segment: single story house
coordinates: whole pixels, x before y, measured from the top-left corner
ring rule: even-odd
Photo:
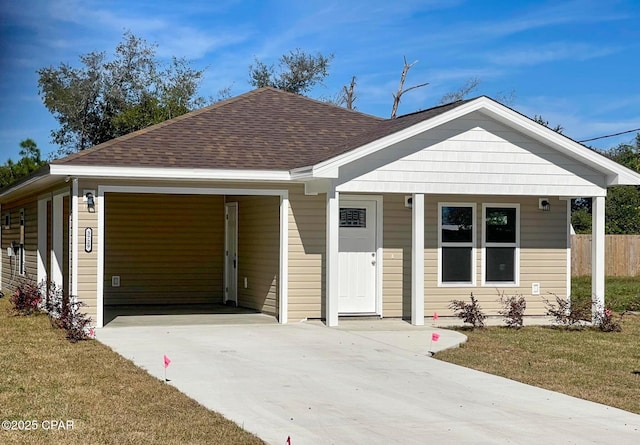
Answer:
[[[325,319],[328,326],[337,326],[340,316],[403,317],[420,326],[433,312],[448,316],[451,299],[467,299],[472,292],[487,313],[497,315],[499,293],[525,295],[528,315],[544,314],[543,295],[570,296],[570,200],[574,197],[593,197],[593,293],[596,303],[604,300],[604,214],[607,186],[640,183],[640,175],[486,97],[460,101],[392,119],[379,118],[270,88],[261,88],[54,161],[24,181],[0,191],[2,288],[11,288],[21,276],[53,281],[83,302],[98,328],[104,324],[104,308],[131,305],[188,305],[228,302],[276,316],[281,324],[309,318]]]

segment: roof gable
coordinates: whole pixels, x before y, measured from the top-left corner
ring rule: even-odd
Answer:
[[[395,129],[393,121],[386,121],[377,128],[384,128],[387,124],[390,131],[380,131],[378,138],[368,140],[362,137],[362,146],[344,152],[332,158],[311,166],[302,171],[315,177],[337,178],[341,167],[367,158],[388,147],[439,127],[447,123],[475,112],[479,112],[511,129],[521,133],[570,158],[604,175],[606,186],[615,185],[640,185],[640,175],[579,143],[542,125],[523,115],[485,96],[458,102],[445,106],[415,114],[407,124]],[[359,135],[351,140],[357,140],[363,136]]]
[[[495,120],[479,111],[475,111],[445,123],[433,129],[395,143],[370,155],[361,162],[352,162],[341,167],[335,183],[338,191],[380,193],[390,190],[401,193],[510,195],[587,196],[600,195],[605,187],[605,175]]]

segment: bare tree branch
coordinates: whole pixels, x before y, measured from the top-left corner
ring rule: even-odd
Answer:
[[[354,103],[357,98],[355,94],[356,78],[357,77],[353,76],[349,86],[343,85],[343,96],[342,100],[344,101],[346,108],[351,110],[355,109]]]
[[[407,61],[406,56],[404,56],[404,65],[401,76],[397,93],[394,94],[392,93],[394,100],[391,116],[392,119],[396,117],[397,110],[402,96],[405,93],[411,90],[426,86],[429,83],[425,83],[413,86],[403,90],[407,74],[410,68],[414,66],[418,62],[417,60],[410,64]]]

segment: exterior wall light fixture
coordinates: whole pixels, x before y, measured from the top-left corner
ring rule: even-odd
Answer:
[[[94,213],[95,211],[95,200],[94,196],[92,192],[87,192],[85,196],[87,205],[87,208],[90,213]]]
[[[539,201],[539,209],[543,211],[548,212],[551,210],[551,206],[549,201],[548,198],[540,198]]]

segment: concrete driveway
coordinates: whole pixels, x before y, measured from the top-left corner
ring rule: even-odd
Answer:
[[[340,329],[327,328],[319,323],[240,325],[141,326],[104,328],[98,331],[97,339],[158,378],[164,379],[163,354],[173,360],[167,371],[169,383],[207,407],[220,413],[272,444],[284,444],[289,435],[292,445],[315,444],[597,444],[640,444],[640,416],[616,409],[442,362],[428,356],[432,330],[428,327],[413,327],[403,322],[391,320],[341,322]],[[439,330],[441,337],[431,350],[465,341],[458,332]]]

